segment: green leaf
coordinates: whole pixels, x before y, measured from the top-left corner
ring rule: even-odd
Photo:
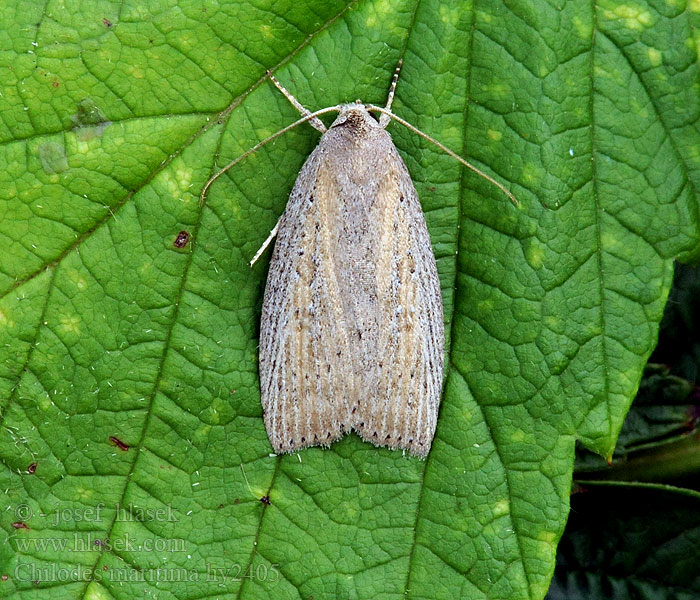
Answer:
[[[0,595],[28,598],[131,598],[149,594],[164,598],[544,598],[553,571],[556,546],[567,519],[575,439],[609,456],[655,340],[676,257],[697,255],[700,148],[697,2],[575,2],[534,0],[465,2],[411,1],[154,2],[145,5],[113,2],[10,3],[0,18],[0,111],[2,122],[0,305],[0,488],[5,489]],[[413,176],[428,222],[442,280],[449,350],[447,378],[436,438],[426,462],[363,443],[353,434],[331,448],[272,457],[261,417],[257,373],[258,322],[268,254],[251,270],[247,264],[281,214],[296,174],[319,137],[302,126],[244,160],[214,184],[203,207],[198,195],[211,173],[299,116],[264,77],[270,68],[309,110],[356,99],[383,104],[393,68],[401,56],[405,61],[394,110],[508,185],[521,203],[515,209],[497,189],[394,123],[391,132]],[[172,244],[182,230],[190,235],[184,249]]]
[[[589,481],[593,480],[651,482],[682,485],[685,478],[696,476],[700,471],[700,436],[697,431],[698,409],[695,397],[695,386],[686,380],[669,374],[668,367],[648,363],[637,395],[621,429],[616,448],[609,464],[599,456],[583,450],[577,452],[574,476],[577,480]]]
[[[694,430],[699,416],[694,395],[695,386],[690,382],[670,374],[667,366],[648,363],[636,397],[622,427],[613,456],[613,462],[625,462],[638,451],[668,444],[681,440]],[[583,451],[577,458],[576,471],[598,467],[605,463],[600,456]]]

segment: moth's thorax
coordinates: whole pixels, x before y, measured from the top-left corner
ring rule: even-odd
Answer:
[[[368,111],[360,101],[355,103],[343,105],[338,116],[332,124],[330,129],[344,130],[350,135],[359,137],[379,131],[384,130],[378,122]]]
[[[332,173],[342,186],[348,185],[346,191],[354,190],[359,196],[370,194],[369,190],[378,180],[382,179],[382,173],[395,165],[394,155],[398,156],[390,136],[386,130],[370,113],[360,101],[355,103],[343,105],[339,115],[324,134],[311,161],[316,163],[322,171],[328,174]]]

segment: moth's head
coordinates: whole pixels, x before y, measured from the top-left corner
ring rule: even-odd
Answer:
[[[341,109],[338,116],[332,124],[330,128],[346,128],[358,132],[371,131],[369,130],[380,128],[378,120],[369,112],[364,104],[359,99],[354,103],[342,105]]]

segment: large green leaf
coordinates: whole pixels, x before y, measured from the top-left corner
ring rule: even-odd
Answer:
[[[478,1],[329,1],[115,3],[64,1],[44,4],[9,2],[0,15],[0,112],[2,123],[0,306],[1,489],[5,490],[0,595],[27,598],[349,598],[543,598],[553,571],[556,545],[566,522],[575,438],[609,456],[655,339],[671,278],[673,256],[697,254],[700,151],[697,0],[683,2]],[[263,76],[268,67],[311,109],[358,98],[382,104],[395,63],[405,59],[394,110],[508,184],[521,203],[514,209],[498,190],[395,124],[392,131],[416,184],[428,220],[443,285],[449,350],[447,379],[436,438],[427,462],[370,446],[351,435],[330,450],[310,449],[289,457],[272,457],[261,417],[257,376],[257,328],[267,257],[251,270],[247,264],[284,208],[293,179],[319,136],[304,126],[248,158],[216,183],[202,208],[197,195],[215,169],[299,116]],[[172,244],[181,229],[191,234],[185,249]]]

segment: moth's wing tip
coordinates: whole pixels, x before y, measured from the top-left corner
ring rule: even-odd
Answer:
[[[348,429],[336,431],[325,431],[320,434],[309,433],[308,438],[304,435],[303,441],[290,443],[277,440],[270,442],[276,455],[292,454],[311,447],[317,447],[330,448],[332,444],[342,438]]]
[[[420,459],[425,459],[429,453],[432,445],[433,435],[429,436],[429,439],[419,440],[409,439],[411,440],[399,439],[401,433],[397,432],[378,432],[376,437],[372,434],[367,433],[366,429],[355,430],[362,440],[379,447],[385,447],[391,450],[408,451],[411,455]]]

